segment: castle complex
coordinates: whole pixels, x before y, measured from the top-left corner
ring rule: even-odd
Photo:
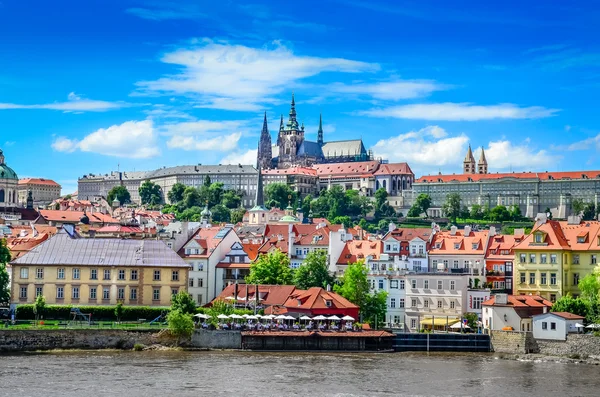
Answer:
[[[323,134],[322,117],[320,117],[317,142],[305,140],[305,128],[303,123],[299,125],[297,118],[294,94],[292,94],[291,106],[288,121],[285,125],[282,114],[276,144],[272,145],[271,136],[268,130],[266,112],[264,119],[261,135],[258,147],[258,164],[262,170],[276,168],[282,169],[299,166],[305,167],[317,164],[332,163],[356,162],[373,160],[372,152],[367,152],[361,139],[355,140],[331,141],[325,142]]]

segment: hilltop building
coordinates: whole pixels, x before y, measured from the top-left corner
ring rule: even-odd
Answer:
[[[298,124],[294,94],[292,94],[291,104],[288,122],[284,124],[283,114],[281,118],[276,144],[272,144],[271,136],[268,130],[266,112],[264,120],[258,147],[258,163],[262,169],[278,168],[283,169],[293,167],[306,167],[314,164],[350,162],[373,160],[372,152],[367,152],[362,140],[324,141],[324,137],[322,125],[322,115],[320,119],[316,142],[306,140],[304,123]]]
[[[39,178],[26,178],[18,181],[18,203],[22,206],[26,206],[28,197],[31,191],[32,200],[35,207],[41,206],[43,207],[60,198],[61,192],[61,185],[54,181],[49,179]]]

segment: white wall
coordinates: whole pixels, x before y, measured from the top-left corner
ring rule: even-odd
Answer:
[[[521,319],[512,307],[500,306],[484,306],[482,317],[484,327],[493,330],[502,330],[503,327],[512,327],[516,331],[521,331]],[[504,317],[506,314],[506,321]]]
[[[567,320],[547,312],[546,314],[535,316],[533,320],[533,334],[534,338],[539,339],[566,340],[566,337],[568,329]],[[552,323],[556,323],[556,329],[552,331]],[[543,330],[543,323],[546,323],[547,329]]]

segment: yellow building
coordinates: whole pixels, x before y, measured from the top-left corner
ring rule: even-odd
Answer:
[[[541,219],[537,222],[531,233],[519,244],[515,246],[515,272],[514,293],[539,295],[553,301],[569,293],[576,298],[580,293],[578,286],[579,280],[591,273],[597,265],[597,259],[600,254],[600,223],[596,221],[557,221]]]
[[[48,304],[113,305],[120,302],[125,305],[170,306],[171,296],[182,290],[187,290],[189,265],[161,240],[132,240],[105,238],[99,239],[81,238],[73,229],[72,225],[66,225],[56,235],[34,248],[29,252],[12,262],[12,283],[11,304],[33,303],[38,295],[44,295]]]

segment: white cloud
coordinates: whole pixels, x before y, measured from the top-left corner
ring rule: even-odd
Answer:
[[[257,149],[250,149],[244,152],[242,151],[237,151],[229,154],[223,158],[220,162],[222,164],[239,164],[246,165],[248,164],[256,166],[257,160]]]
[[[207,135],[207,136],[226,133],[237,132],[246,123],[243,121],[223,121],[201,120],[196,120],[194,121],[166,124],[161,127],[161,131],[170,135]]]
[[[485,150],[485,154],[490,169],[506,170],[511,168],[515,168],[524,171],[533,171],[542,167],[551,167],[561,160],[561,156],[553,154],[544,149],[538,150],[530,147],[527,141],[520,145],[516,145],[508,140],[491,141]],[[474,155],[478,159],[482,149],[477,149]]]
[[[427,96],[433,92],[450,88],[450,86],[437,83],[433,81],[425,80],[420,81],[418,80],[395,80],[395,81],[372,83],[362,83],[350,84],[334,83],[327,86],[327,90],[339,93],[343,93],[361,95],[367,95],[374,98],[384,100],[395,100],[416,98]]]
[[[449,165],[454,165],[458,164],[462,161],[468,140],[467,136],[463,134],[456,136],[448,136],[447,132],[442,128],[438,126],[429,126],[417,131],[413,131],[389,138],[378,141],[373,147],[376,156],[395,161],[404,161],[409,163],[413,167],[413,171],[425,169],[431,170],[435,167]]]
[[[72,152],[78,149],[79,151],[96,153],[108,156],[132,158],[137,159],[157,156],[160,152],[156,144],[156,136],[152,120],[145,120],[143,121],[128,121],[119,125],[114,125],[105,129],[101,128],[91,133],[80,140],[71,139],[64,137],[58,137],[52,144],[52,148],[57,151],[66,152]]]
[[[573,143],[565,147],[561,146],[556,148],[572,151],[588,150],[591,149],[600,150],[600,133],[598,135],[579,141]]]
[[[297,55],[276,40],[270,47],[252,48],[247,46],[218,43],[208,40],[203,40],[196,46],[188,49],[184,48],[166,54],[161,58],[164,63],[176,65],[181,68],[179,74],[162,76],[159,80],[138,82],[139,94],[185,95],[199,98],[199,106],[232,110],[255,110],[263,104],[273,100],[268,97],[286,90],[300,80],[325,72],[340,72],[347,73],[370,72],[379,70],[379,65],[339,58],[323,58]]]
[[[359,114],[375,117],[390,117],[395,118],[439,121],[443,120],[448,121],[470,121],[496,119],[534,119],[554,116],[560,109],[550,109],[538,106],[524,107],[520,107],[514,104],[482,105],[475,105],[467,103],[436,103],[434,104],[414,104],[388,107],[381,109],[373,109],[361,112]]]
[[[73,92],[72,92],[67,95],[68,101],[64,102],[56,102],[44,104],[32,104],[32,105],[8,103],[0,103],[0,110],[15,109],[34,109],[57,110],[65,112],[101,112],[135,106],[142,106],[146,104],[136,104],[119,101],[115,102],[102,101],[98,100],[84,99]]]
[[[214,151],[227,151],[234,150],[237,146],[238,142],[241,137],[241,133],[234,133],[228,135],[211,138],[206,138],[190,136],[177,135],[168,140],[166,145],[170,148],[176,148],[185,150]]]

